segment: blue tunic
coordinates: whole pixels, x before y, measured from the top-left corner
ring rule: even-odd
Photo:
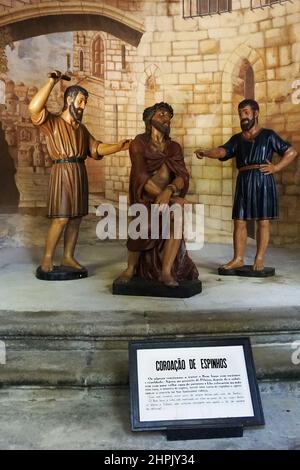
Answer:
[[[254,169],[238,173],[232,216],[233,219],[251,220],[272,219],[278,218],[278,202],[277,193],[274,176],[261,173],[258,169]],[[226,156],[218,160],[226,161],[232,158],[236,157],[236,166],[239,169],[245,166],[259,164],[268,164],[267,160],[271,161],[274,151],[282,157],[291,145],[291,144],[283,139],[271,129],[266,129],[262,128],[252,141],[244,138],[242,133],[235,134],[223,145],[219,147],[226,149]]]

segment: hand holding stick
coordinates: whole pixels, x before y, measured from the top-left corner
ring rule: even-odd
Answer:
[[[48,77],[53,79],[55,81],[55,85],[59,80],[71,81],[71,78],[68,76],[63,74],[59,71],[57,70],[55,70],[48,74]]]

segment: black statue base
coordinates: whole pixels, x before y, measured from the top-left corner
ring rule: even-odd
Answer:
[[[275,268],[271,267],[266,267],[261,271],[254,271],[252,266],[250,265],[243,265],[245,266],[239,268],[233,269],[226,269],[222,267],[221,266],[218,270],[218,275],[229,276],[251,277],[261,278],[270,277],[275,275]]]
[[[112,293],[115,295],[146,296],[159,297],[182,298],[189,298],[202,292],[202,284],[200,280],[182,281],[180,282],[178,287],[169,287],[158,281],[147,281],[137,277],[135,277],[128,282],[121,281],[117,279],[113,282]]]
[[[36,275],[37,279],[47,281],[64,281],[80,279],[88,277],[88,271],[85,269],[80,270],[65,266],[55,266],[51,272],[46,272],[41,269],[41,266],[39,266],[36,271]]]
[[[243,427],[226,426],[221,428],[214,427],[189,429],[168,429],[166,432],[168,442],[169,441],[187,440],[196,439],[203,439],[226,438],[230,438],[243,437]]]

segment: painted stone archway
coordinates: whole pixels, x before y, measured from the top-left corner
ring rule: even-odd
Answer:
[[[130,53],[137,47],[144,32],[143,24],[135,13],[128,13],[124,2],[112,2],[115,6],[107,5],[108,2],[91,0],[87,2],[82,2],[78,0],[52,1],[31,1],[21,7],[10,8],[7,6],[3,12],[0,1],[0,30],[4,31],[11,42],[46,34],[73,31],[82,33],[89,31],[92,36],[102,34],[105,38],[109,37],[108,44],[114,43],[114,38],[118,40],[118,45],[126,43]],[[85,65],[85,60],[81,61],[84,70],[77,70],[72,76],[76,83],[79,78],[82,86],[86,85],[93,97],[94,107],[90,105],[90,109],[97,108],[97,116],[101,113],[102,123],[106,121],[105,130],[101,131],[110,142],[127,135],[121,113],[129,100],[127,88],[121,89],[116,92],[116,96],[112,98],[116,85],[121,87],[126,77],[127,83],[134,81],[129,70],[115,70],[115,64],[110,62],[106,68],[105,76],[97,77],[87,71]],[[90,191],[102,193],[106,188],[105,177],[99,182],[99,174],[104,175],[106,170],[103,163],[101,169],[99,162],[96,173],[91,167]],[[42,185],[34,185],[34,189],[47,186],[44,181],[48,175],[49,169],[46,164],[38,167],[38,172],[26,175],[20,174],[15,178],[25,184],[29,178],[42,180]],[[45,190],[41,190],[38,195],[26,199],[26,193],[22,201],[22,207],[30,207],[35,204],[39,207],[43,207],[45,203]],[[31,155],[24,155],[24,171],[34,170]],[[101,86],[108,90],[107,100],[99,91]],[[114,54],[117,63],[119,51],[113,50],[110,55]],[[20,149],[23,159],[23,154],[29,145],[25,148]],[[118,127],[118,111],[121,124]],[[98,121],[93,120],[95,128]],[[38,142],[40,148],[44,142]],[[96,135],[101,140],[104,136]],[[30,126],[30,122],[26,121],[26,125]],[[116,80],[116,74],[121,76]],[[12,1],[12,5],[19,3]],[[99,106],[100,94],[102,98]],[[119,138],[119,132],[123,135]],[[93,132],[95,130],[89,126]]]
[[[262,120],[264,120],[266,113],[266,80],[267,82],[265,65],[263,60],[259,53],[248,45],[244,44],[238,47],[230,56],[224,68],[222,79],[222,92],[223,120],[224,138],[230,137],[235,127],[237,127],[235,122],[236,116],[236,111],[232,113],[232,104],[234,101],[234,89],[233,84],[237,78],[237,70],[239,70],[242,62],[247,61],[252,68],[254,75],[254,80],[255,98],[259,101],[261,110],[260,115]]]
[[[0,12],[0,28],[5,28],[14,42],[31,37],[57,32],[89,30],[105,31],[124,41],[134,46],[138,45],[144,32],[143,23],[132,14],[119,8],[109,5],[103,1],[95,1],[83,2],[79,0],[67,0],[63,2],[51,1],[29,2],[28,4],[13,8],[6,8],[5,11]]]

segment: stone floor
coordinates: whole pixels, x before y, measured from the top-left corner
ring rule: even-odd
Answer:
[[[78,250],[78,259],[89,269],[90,277],[82,280],[59,282],[48,282],[36,280],[34,273],[42,255],[42,247],[1,247],[0,252],[0,310],[17,311],[97,311],[111,311],[120,312],[129,310],[135,312],[156,311],[166,311],[170,312],[183,311],[189,312],[202,310],[209,311],[249,311],[253,309],[274,309],[274,315],[285,315],[289,310],[300,306],[300,249],[284,249],[270,246],[266,264],[276,267],[276,277],[262,279],[254,278],[220,277],[217,273],[218,266],[232,257],[232,247],[228,245],[206,244],[202,250],[190,253],[197,265],[203,285],[203,293],[189,299],[162,299],[120,296],[112,296],[111,291],[112,282],[126,266],[126,248],[124,242],[98,242],[88,245],[79,245]],[[249,246],[247,262],[252,263],[255,247]]]
[[[261,382],[260,389],[266,423],[265,427],[245,429],[243,438],[200,440],[169,442],[162,432],[132,433],[130,428],[128,388],[111,388],[83,390],[77,389],[5,388],[0,390],[0,449],[93,449],[116,450],[203,450],[288,449],[300,449],[300,382]]]
[[[276,365],[286,347],[286,360],[290,363],[291,345],[300,330],[300,249],[269,247],[266,265],[276,267],[276,277],[266,279],[222,277],[217,274],[217,267],[232,257],[232,244],[206,244],[202,250],[190,252],[197,265],[203,285],[203,293],[189,299],[167,299],[115,296],[111,294],[112,283],[126,265],[126,247],[124,241],[100,242],[95,238],[95,221],[87,221],[80,235],[77,258],[89,269],[89,278],[76,281],[52,282],[38,281],[33,274],[42,257],[45,222],[32,224],[33,219],[16,217],[5,225],[0,217],[0,329],[4,338],[12,338],[8,345],[8,354],[14,353],[14,348],[23,353],[23,335],[42,341],[43,337],[61,342],[62,338],[70,338],[74,351],[68,352],[73,362],[78,360],[75,341],[82,336],[87,340],[89,335],[100,337],[106,329],[113,338],[138,335],[180,335],[192,332],[214,334],[240,332],[255,331],[272,336],[271,332],[282,333],[282,347],[278,348],[278,356],[274,356],[272,344],[267,341],[255,349],[269,349]],[[300,427],[299,382],[261,382],[260,387],[266,421],[264,428],[246,430],[243,438],[170,443],[161,433],[134,433],[130,432],[128,388],[118,386],[102,388],[54,388],[13,387],[9,386],[0,388],[0,448],[21,449],[38,448],[109,449],[292,449],[300,447]],[[250,264],[255,253],[255,247],[250,242],[246,262]],[[59,351],[54,348],[50,359],[56,361],[50,366],[55,369]],[[41,359],[41,350],[33,345],[34,353]],[[8,374],[14,373],[15,362],[7,363],[13,365]],[[46,348],[43,355],[50,355]],[[61,337],[55,338],[59,330]]]

